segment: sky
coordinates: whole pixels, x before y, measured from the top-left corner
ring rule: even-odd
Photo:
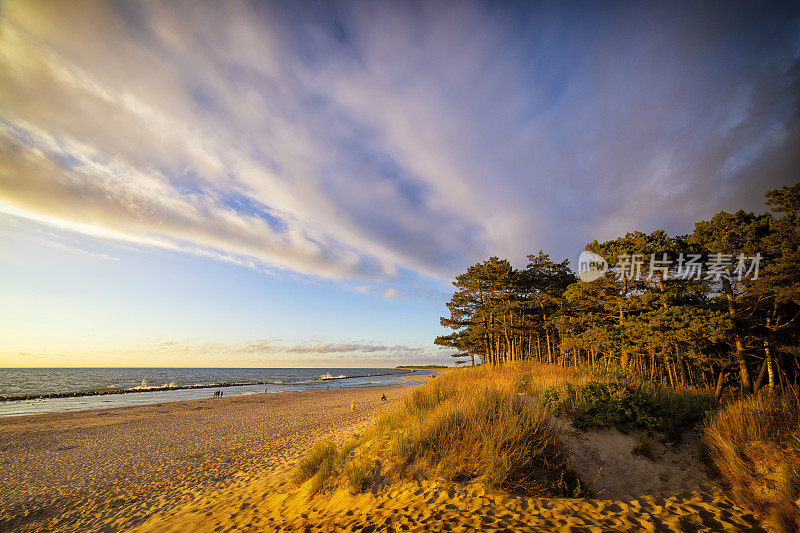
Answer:
[[[0,366],[207,366],[211,367],[376,366],[453,362],[448,353],[433,346],[455,274],[495,254],[523,268],[527,255],[542,250],[574,262],[588,241],[609,239],[633,230],[685,233],[720,210],[764,210],[763,191],[797,181],[800,164],[800,5],[795,2],[452,2],[26,1],[0,2]]]

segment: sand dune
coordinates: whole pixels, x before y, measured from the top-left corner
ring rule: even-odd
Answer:
[[[432,480],[390,483],[379,490],[353,496],[344,489],[310,498],[305,487],[298,488],[286,481],[293,466],[314,441],[329,436],[340,442],[370,426],[376,415],[412,391],[412,387],[304,392],[204,400],[102,411],[5,419],[0,426],[2,475],[0,483],[0,529],[26,531],[297,531],[666,531],[762,531],[751,517],[733,504],[700,469],[690,439],[677,449],[660,449],[664,457],[655,463],[629,456],[634,437],[612,432],[577,432],[564,424],[561,436],[572,446],[577,470],[601,492],[598,499],[527,498],[486,489],[477,483],[461,485]],[[386,404],[377,400],[384,392],[390,397]]]

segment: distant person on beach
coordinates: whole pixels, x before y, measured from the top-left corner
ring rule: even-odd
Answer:
[[[382,401],[387,401],[387,396],[384,394],[383,393],[380,399]]]

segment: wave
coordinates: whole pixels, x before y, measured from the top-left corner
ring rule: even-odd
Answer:
[[[348,377],[347,375],[343,374],[336,376],[331,375],[329,371],[327,373],[320,376],[320,379],[324,380],[339,379],[343,379]]]

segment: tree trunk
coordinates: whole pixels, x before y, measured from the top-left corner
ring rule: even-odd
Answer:
[[[680,350],[675,351],[678,368],[679,366],[681,381],[684,387],[689,385],[688,378],[682,352]]]
[[[715,398],[718,402],[721,398],[723,393],[724,387],[724,380],[726,372],[724,368],[720,368],[720,371],[718,376],[716,385],[715,390]]]
[[[774,393],[775,389],[774,370],[773,372],[772,356],[768,339],[766,338],[764,339],[765,361],[766,366],[767,364],[768,378],[769,392]],[[766,318],[766,322],[767,330],[769,331],[771,327],[771,316]],[[775,307],[773,307],[772,314],[773,316],[775,313]],[[777,322],[776,325],[777,328]]]
[[[622,293],[621,297],[619,301],[619,323],[621,327],[624,320],[623,299],[627,297],[628,287],[628,282],[627,277],[623,277],[623,286]],[[629,356],[628,352],[623,348],[620,354],[620,362],[622,367],[625,368],[627,367]]]
[[[769,342],[765,338],[764,342],[765,358],[765,363],[767,368],[768,376],[768,382],[769,392],[773,393],[775,389],[774,373],[773,369],[772,360]]]
[[[669,358],[667,358],[666,361],[666,368],[671,388],[675,388],[675,383],[673,379],[673,375],[671,362]]]
[[[753,393],[758,393],[761,388],[763,384],[764,379],[767,373],[767,368],[769,355],[765,355],[756,381],[754,385]],[[765,346],[765,354],[769,354],[769,350],[766,339],[764,342]]]
[[[747,366],[747,361],[742,339],[740,335],[734,296],[730,281],[726,276],[722,276],[722,281],[723,289],[727,299],[729,314],[733,320],[734,328],[734,338],[735,342],[736,358],[739,369],[741,385],[743,392],[746,393],[753,391]]]
[[[549,328],[545,324],[545,328],[546,340],[548,357],[548,361],[551,365],[553,362],[553,356],[550,338],[549,333]]]

